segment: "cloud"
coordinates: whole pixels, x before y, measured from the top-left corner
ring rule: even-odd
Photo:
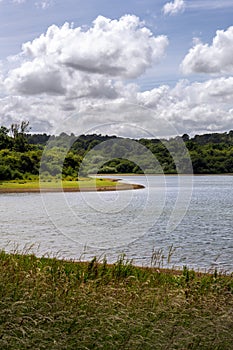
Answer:
[[[87,30],[81,27],[76,28],[68,24],[58,27],[54,25],[48,28],[47,32],[34,40],[23,45],[22,50],[8,65],[12,64],[14,68],[10,69],[7,73],[0,73],[0,85],[1,91],[0,104],[2,125],[8,125],[15,121],[26,119],[30,120],[33,132],[73,132],[77,134],[81,133],[94,132],[132,137],[153,137],[172,136],[185,133],[193,134],[207,132],[225,131],[232,128],[233,122],[233,77],[222,77],[208,80],[204,82],[190,82],[186,80],[179,81],[174,87],[163,85],[148,91],[141,92],[139,86],[135,83],[129,83],[129,79],[137,78],[147,69],[156,64],[163,58],[168,42],[166,36],[154,36],[136,16],[122,16],[119,20],[112,20],[99,16]],[[230,29],[217,35],[224,51],[228,45],[224,45],[226,38],[232,37]],[[196,42],[195,46],[204,45]],[[5,87],[5,96],[2,95]],[[167,127],[172,124],[172,128]]]
[[[141,74],[154,63],[162,59],[169,40],[164,36],[154,37],[150,31],[142,24],[137,16],[125,15],[118,20],[113,20],[100,16],[93,22],[93,26],[86,31],[79,27],[75,29],[67,23],[60,28],[54,25],[49,28],[46,34],[41,36],[33,41],[23,45],[23,54],[35,57],[42,57],[46,56],[53,57],[55,63],[76,69],[76,70],[91,73],[97,73],[112,76],[117,76],[125,78],[135,78]]]
[[[21,4],[26,2],[26,0],[12,0],[13,3]]]
[[[32,95],[43,94],[43,93],[55,95],[59,94],[61,95],[66,92],[66,88],[63,86],[62,77],[57,67],[48,65],[44,62],[39,61],[36,59],[32,62],[27,62],[23,63],[21,67],[9,72],[8,78],[5,80],[5,84],[8,88],[9,91],[18,92],[24,95]]]
[[[232,129],[233,119],[232,101],[233,97],[233,77],[222,78],[212,79],[202,83],[198,82],[191,83],[186,80],[179,81],[174,88],[164,85],[148,91],[140,92],[136,85],[119,82],[114,86],[111,98],[107,95],[109,90],[107,85],[104,93],[100,96],[99,87],[93,88],[92,95],[77,98],[76,94],[67,96],[58,95],[54,96],[9,96],[0,100],[1,115],[5,118],[3,124],[7,125],[7,121],[12,122],[26,117],[31,121],[32,131],[34,131],[34,124],[38,130],[49,132],[60,132],[89,133],[93,132],[107,134],[116,134],[129,137],[167,137],[185,133],[192,135],[207,132],[219,132]],[[42,129],[46,124],[46,129]]]
[[[35,2],[35,6],[42,9],[45,9],[49,7],[53,4],[53,0],[40,0]],[[10,2],[17,4],[22,4],[27,2],[27,0],[11,0]],[[0,3],[4,1],[5,0],[0,0]]]
[[[148,107],[154,111],[155,115],[172,123],[176,128],[178,133],[181,134],[186,132],[191,134],[207,132],[224,131],[228,129],[232,129],[233,117],[232,109],[233,89],[233,77],[225,78],[221,78],[208,80],[201,83],[197,82],[191,83],[185,80],[179,81],[174,88],[164,86],[145,92],[138,94],[138,101],[142,103],[144,106]]]
[[[90,100],[74,101],[75,108],[70,126],[75,125],[75,121],[79,123],[83,131],[88,131],[91,127],[96,132],[118,134],[129,137],[164,137],[180,135],[187,133],[191,135],[206,132],[219,132],[232,129],[233,117],[232,101],[233,99],[233,77],[225,78],[212,79],[201,83],[197,82],[191,83],[185,80],[178,82],[174,88],[164,85],[159,87],[145,92],[141,92],[129,87],[127,92],[124,96],[124,88],[122,85],[122,95],[110,102],[105,100]],[[118,126],[114,125],[118,122]]]
[[[35,2],[35,5],[40,8],[45,9],[46,9],[52,5],[53,1],[54,0],[43,0]]]
[[[185,74],[197,73],[224,74],[233,74],[233,54],[232,56],[233,48],[233,25],[226,30],[227,31],[219,30],[216,32],[216,36],[214,37],[211,45],[205,44],[200,42],[196,44],[190,49],[188,54],[185,57],[181,65],[182,72]]]
[[[174,0],[174,2],[169,2],[164,5],[163,9],[163,13],[166,15],[175,15],[179,13],[184,11],[186,5],[184,0]]]
[[[67,23],[60,27],[53,25],[48,28],[47,32],[34,40],[22,45],[22,52],[12,60],[16,64],[18,59],[18,67],[9,71],[4,83],[10,93],[17,93],[25,95],[46,94],[53,94],[70,95],[78,97],[89,96],[97,97],[103,95],[113,99],[117,92],[116,81],[135,78],[143,74],[145,70],[161,60],[168,44],[167,36],[154,36],[140,21],[136,16],[125,15],[118,20],[113,20],[100,16],[94,21],[92,27],[85,31],[82,27],[75,28]]]

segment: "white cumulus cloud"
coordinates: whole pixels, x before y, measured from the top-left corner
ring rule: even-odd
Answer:
[[[174,0],[174,2],[169,2],[164,5],[163,9],[163,13],[166,15],[176,15],[176,14],[184,11],[185,7],[185,1],[183,0]]]
[[[186,133],[194,134],[206,132],[224,131],[227,129],[232,129],[233,117],[232,109],[233,91],[233,77],[226,78],[222,78],[213,79],[203,82],[196,82],[190,83],[185,80],[179,81],[173,89],[167,86],[161,86],[158,88],[138,94],[138,102],[144,106],[149,108],[154,111],[154,115],[165,120],[167,120],[175,126],[178,134]]]
[[[60,28],[54,25],[47,30],[47,33],[34,40],[23,45],[23,54],[35,57],[41,57],[48,56],[53,58],[55,63],[90,73],[98,73],[113,76],[119,76],[127,78],[134,78],[141,74],[156,61],[161,59],[168,44],[168,39],[164,36],[154,37],[151,32],[140,23],[139,18],[131,15],[126,15],[117,20],[113,20],[100,16],[93,22],[93,26],[86,31],[80,27],[74,28],[67,23]]]
[[[21,63],[18,67],[9,71],[8,75],[5,81],[6,85],[11,92],[16,92],[29,95],[46,93],[51,94],[64,94],[75,88],[82,96],[82,86],[86,96],[88,85],[93,91],[93,86],[96,86],[95,93],[96,95],[98,86],[100,96],[102,94],[101,83],[105,86],[114,86],[113,80],[129,79],[136,78],[145,72],[145,70],[161,60],[164,55],[168,42],[167,37],[162,35],[156,37],[140,21],[138,17],[131,15],[126,15],[117,20],[113,20],[100,16],[94,21],[92,26],[87,31],[80,27],[75,28],[67,23],[60,27],[53,25],[48,28],[47,32],[31,42],[23,44],[22,51],[17,57]]]
[[[181,66],[182,72],[186,74],[197,73],[226,74],[232,74],[233,72],[233,25],[226,30],[218,30],[215,37],[214,37],[211,45],[205,44],[199,42],[193,46],[183,60]]]

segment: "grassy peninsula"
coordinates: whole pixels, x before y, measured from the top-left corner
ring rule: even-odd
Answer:
[[[100,264],[95,257],[88,263],[57,260],[56,258],[41,258],[28,254],[8,254],[1,250],[0,255],[0,292],[1,296],[0,313],[0,345],[2,350],[29,349],[80,349],[122,349],[126,350],[139,349],[186,349],[227,350],[232,349],[233,339],[233,275],[219,274],[215,271],[211,274],[203,274],[192,271],[185,267],[180,271],[136,267],[122,257],[114,264],[108,265],[104,258]]]
[[[24,180],[4,181],[0,182],[0,193],[27,192],[55,192],[62,191],[66,192],[85,191],[105,191],[124,190],[144,188],[140,185],[120,183],[116,180],[112,179],[90,178],[84,178],[77,181],[70,181],[66,180],[60,181],[55,179],[48,181],[41,181],[37,180],[31,181]]]

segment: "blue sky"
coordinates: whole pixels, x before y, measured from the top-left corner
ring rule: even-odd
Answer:
[[[67,132],[73,132],[76,128],[84,132],[90,130],[109,133],[115,133],[134,137],[139,136],[137,126],[146,130],[153,130],[154,135],[161,134],[168,136],[185,133],[194,134],[208,132],[221,132],[233,129],[233,28],[233,0],[182,0],[106,1],[43,0],[0,0],[0,92],[1,124],[8,125],[12,122],[27,119],[35,132],[56,132],[57,125],[66,125]],[[63,122],[71,117],[72,124]],[[67,28],[62,27],[65,23],[70,23]],[[162,123],[164,127],[157,131]]]

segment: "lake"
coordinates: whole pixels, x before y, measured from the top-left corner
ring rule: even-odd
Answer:
[[[87,260],[94,256],[102,257],[106,255],[109,262],[115,261],[120,254],[124,253],[128,259],[133,259],[135,264],[146,266],[163,261],[164,266],[174,266],[181,267],[185,265],[196,269],[207,270],[217,268],[222,271],[233,271],[233,176],[126,176],[120,176],[126,182],[137,183],[145,185],[145,189],[128,191],[106,192],[49,193],[0,194],[0,201],[1,242],[0,247],[6,250],[33,251],[37,256],[45,255],[56,256],[60,258]],[[168,262],[169,250],[172,250],[171,258]]]

